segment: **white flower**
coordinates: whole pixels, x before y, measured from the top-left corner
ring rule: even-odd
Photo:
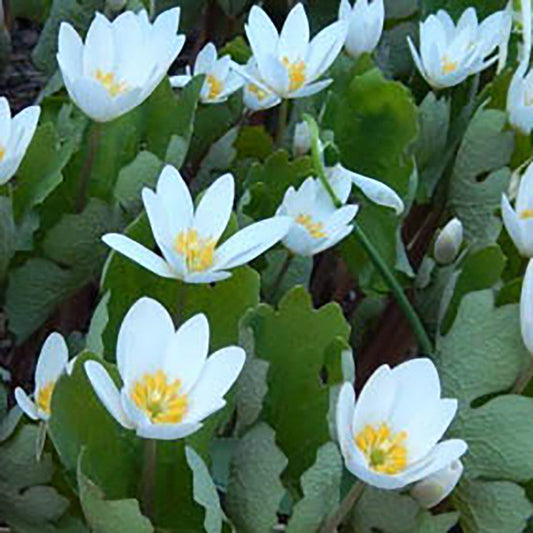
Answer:
[[[111,22],[98,12],[89,28],[84,44],[75,29],[69,23],[61,23],[57,59],[69,95],[79,108],[92,119],[98,122],[107,122],[123,115],[141,104],[154,90],[165,76],[171,63],[175,60],[184,45],[185,39],[184,35],[177,35],[180,15],[179,7],[164,12],[157,17],[153,24],[148,20],[147,12],[143,10],[136,14],[130,11],[126,11]]]
[[[303,156],[311,151],[311,145],[312,143],[311,136],[308,124],[305,120],[296,124],[294,133],[293,142],[293,153],[294,157],[299,157]]]
[[[520,309],[521,331],[524,344],[531,354],[533,356],[533,260],[530,259],[523,282],[520,301]]]
[[[501,207],[503,220],[505,226],[510,236],[521,255],[525,257],[533,257],[533,164],[531,164],[526,171],[520,183],[515,205],[515,209],[513,209],[506,195],[502,195]]]
[[[242,76],[236,73],[233,68],[233,64],[230,56],[228,55],[218,58],[216,47],[213,43],[208,43],[199,53],[195,62],[193,74],[191,75],[189,66],[187,68],[188,72],[184,75],[174,76],[170,78],[170,82],[173,87],[181,88],[188,84],[194,76],[202,74],[206,76],[200,95],[202,103],[218,103],[226,101],[229,96],[241,88],[244,83]]]
[[[252,111],[257,111],[269,109],[277,105],[281,102],[281,98],[269,88],[261,78],[255,58],[252,56],[244,67],[234,63],[234,69],[241,74],[245,82],[243,93],[243,101],[245,106]]]
[[[336,187],[342,191],[350,190],[352,185],[359,189],[363,194],[375,204],[391,208],[399,216],[404,210],[404,203],[397,193],[390,187],[379,180],[373,179],[351,171],[347,169],[340,164],[326,168],[326,173],[331,183]]]
[[[54,389],[57,381],[66,368],[68,363],[68,349],[64,339],[59,333],[52,333],[47,338],[41,350],[37,364],[35,374],[35,387],[33,395],[34,399],[33,402],[23,389],[19,387],[15,390],[15,398],[19,406],[28,416],[34,420],[40,420],[47,421],[50,417],[51,402]]]
[[[291,186],[286,192],[283,200],[276,214],[283,217],[289,216],[292,221],[289,231],[283,241],[284,245],[294,254],[305,256],[312,256],[334,246],[343,239],[352,231],[353,227],[350,223],[356,215],[358,210],[357,206],[349,205],[337,209],[321,183],[316,179],[311,177],[306,179],[297,191]]]
[[[512,22],[510,11],[500,11],[491,15],[479,25],[475,9],[471,7],[465,10],[456,26],[447,12],[443,10],[439,10],[436,15],[430,15],[420,26],[420,56],[411,39],[407,39],[418,70],[430,85],[438,89],[454,86],[460,83],[472,74],[478,73],[496,62],[499,57],[497,53],[491,56],[498,47],[506,46],[509,38]]]
[[[188,320],[176,332],[171,317],[162,305],[150,298],[142,298],[136,302],[127,314],[120,328],[117,344],[117,366],[123,384],[120,391],[103,366],[96,361],[87,361],[84,366],[90,381],[98,397],[112,416],[125,428],[134,429],[139,437],[169,440],[187,437],[202,427],[202,421],[210,415],[225,406],[224,396],[236,380],[245,362],[245,353],[243,349],[235,346],[226,347],[207,357],[209,348],[209,325],[206,316],[200,313]]]
[[[249,262],[273,246],[285,236],[290,225],[290,219],[275,217],[252,224],[234,234],[218,247],[218,243],[230,219],[234,200],[234,180],[232,174],[226,174],[216,180],[203,195],[196,209],[187,186],[179,173],[174,167],[167,165],[160,175],[155,192],[146,188],[142,192],[143,201],[157,245],[163,254],[163,258],[136,242],[121,234],[106,234],[102,240],[114,249],[135,261],[145,268],[162,277],[180,279],[189,283],[209,283],[224,280],[231,276],[228,270]]]
[[[410,491],[411,496],[415,498],[421,506],[428,509],[433,507],[449,496],[459,481],[464,469],[462,462],[459,460],[455,460],[441,470],[420,481],[413,486]]]
[[[383,29],[385,17],[385,10],[383,0],[356,0],[352,8],[349,0],[341,0],[339,11],[339,19],[347,22],[348,26],[348,30],[345,45],[345,49],[352,57],[356,58],[365,53],[371,53],[378,45]]]
[[[31,141],[36,129],[40,114],[40,107],[36,106],[32,106],[25,109],[12,118],[8,100],[4,97],[0,97],[0,185],[7,183],[16,173]]]
[[[464,440],[452,439],[439,442],[456,414],[458,400],[442,399],[438,373],[433,363],[428,359],[415,359],[399,365],[393,369],[385,364],[377,369],[365,385],[356,403],[353,386],[346,382],[342,387],[337,406],[337,435],[347,469],[365,483],[383,489],[399,489],[434,474],[461,457],[468,450]]]
[[[290,12],[279,35],[275,26],[264,10],[257,6],[252,7],[245,30],[252,49],[254,61],[257,66],[258,76],[251,75],[252,69],[239,68],[239,72],[253,85],[260,87],[264,85],[281,99],[306,97],[317,93],[327,87],[332,80],[317,81],[333,62],[342,48],[346,37],[347,25],[344,21],[338,21],[325,28],[310,42],[310,33],[309,24],[303,5],[299,2]]]
[[[434,249],[434,256],[437,262],[444,265],[448,264],[454,261],[459,251],[463,241],[463,226],[461,222],[458,218],[454,218],[446,224],[436,239]]]

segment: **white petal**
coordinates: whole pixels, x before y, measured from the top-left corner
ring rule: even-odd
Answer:
[[[290,83],[288,70],[275,55],[268,55],[258,58],[258,65],[261,76],[272,90],[279,95],[283,97],[288,96]]]
[[[402,200],[394,190],[390,187],[376,179],[369,178],[353,172],[351,172],[351,177],[353,182],[363,193],[367,197],[376,204],[392,208],[398,215],[402,213],[404,209],[404,204]]]
[[[58,40],[58,49],[57,60],[62,72],[70,77],[74,79],[83,75],[82,64],[83,66],[83,43],[79,35],[73,27],[68,23],[62,22],[60,26]]]
[[[346,447],[347,441],[353,440],[354,436],[352,429],[353,412],[355,405],[355,392],[351,383],[345,382],[342,386],[338,398],[336,412],[336,418],[337,438],[343,452]]]
[[[101,364],[95,361],[87,361],[83,366],[96,394],[110,414],[124,427],[128,429],[133,429],[134,425],[126,416],[121,406],[120,399],[120,394],[114,382]]]
[[[197,420],[201,420],[216,410],[223,406],[222,399],[237,379],[243,367],[246,357],[244,350],[235,346],[220,349],[209,357],[196,384],[190,393],[189,397],[190,401],[190,407],[187,417]]]
[[[22,159],[35,133],[38,123],[41,111],[40,106],[32,106],[26,108],[20,112],[13,118],[12,125],[12,137],[18,138],[15,149],[16,152],[20,157]]]
[[[198,54],[195,63],[194,75],[205,74],[210,73],[215,66],[217,59],[217,51],[215,45],[209,41]]]
[[[277,29],[271,20],[262,8],[254,5],[251,10],[249,15],[248,22],[245,26],[246,34],[251,46],[253,54],[256,58],[277,52],[279,36]]]
[[[39,420],[39,416],[37,408],[34,403],[30,399],[26,393],[21,387],[17,387],[14,392],[15,398],[18,405],[27,416],[29,416],[33,420]]]
[[[232,212],[235,192],[234,177],[230,174],[225,174],[216,180],[207,190],[202,197],[196,211],[194,219],[194,226],[200,236],[218,241],[226,228]]]
[[[161,248],[172,248],[176,233],[171,230],[166,214],[166,210],[161,200],[162,200],[161,195],[154,193],[151,189],[143,188],[142,193],[142,199],[156,243]]]
[[[446,467],[419,482],[413,486],[410,492],[411,496],[415,498],[421,506],[428,509],[433,507],[449,496],[459,481],[464,469],[461,460],[456,460]]]
[[[197,272],[191,273],[186,275],[184,280],[186,283],[197,284],[216,283],[227,279],[231,277],[231,273],[224,271],[210,271],[206,272]]]
[[[524,243],[522,241],[522,235],[520,221],[517,214],[510,204],[507,196],[503,193],[501,203],[502,216],[505,227],[510,236],[520,253],[524,253],[525,249]]]
[[[69,357],[67,345],[63,337],[58,333],[54,332],[48,336],[41,350],[36,368],[35,375],[36,390],[43,388],[50,383],[55,383],[65,369]]]
[[[331,79],[327,79],[312,83],[311,83],[297,90],[290,93],[289,97],[294,99],[295,98],[300,98],[307,97],[311,96],[320,92],[329,86],[334,81]]]
[[[173,76],[169,78],[170,85],[174,88],[182,88],[186,86],[192,79],[192,76],[188,75],[176,75],[178,76]]]
[[[209,344],[209,324],[207,318],[204,314],[197,314],[184,323],[173,336],[167,348],[164,364],[167,374],[173,378],[181,381],[183,393],[188,393],[190,389],[194,386],[201,372],[208,354]]]
[[[520,313],[522,337],[525,345],[531,354],[533,355],[533,260],[530,259],[523,282],[520,301]]]
[[[119,234],[107,234],[102,237],[103,242],[116,251],[127,257],[153,273],[162,277],[171,279],[175,278],[179,275],[171,269],[165,260],[147,248],[126,236]]]
[[[187,423],[183,423],[174,425],[168,424],[147,424],[138,426],[136,432],[139,437],[150,439],[163,440],[172,440],[184,438],[192,434],[201,429],[202,424],[197,422],[191,422]]]
[[[140,378],[147,373],[154,373],[158,370],[163,370],[168,346],[174,336],[175,331],[171,316],[158,301],[145,297],[140,299],[130,308],[121,325],[118,336],[116,357],[118,369],[127,389],[133,381]]]
[[[348,25],[343,21],[339,21],[330,25],[321,31],[312,41],[310,45],[308,60],[308,80],[313,81],[323,74],[329,68],[340,52],[344,44],[347,35]]]
[[[5,97],[0,97],[0,146],[5,149],[9,141],[11,134],[11,113],[8,101]]]
[[[304,59],[306,54],[310,36],[309,22],[302,4],[298,2],[291,10],[288,15],[283,26],[280,36],[278,53],[281,57],[285,57],[291,62]]]
[[[521,179],[518,191],[516,203],[516,211],[519,213],[528,209],[533,209],[533,164],[530,164]]]
[[[87,33],[83,56],[83,70],[85,75],[94,76],[99,69],[104,73],[113,72],[114,63],[115,61],[113,35],[111,23],[100,13],[96,13]]]
[[[263,253],[285,237],[292,223],[291,219],[287,217],[274,217],[250,225],[239,231],[222,244],[216,251],[215,265],[217,270],[226,269],[230,269],[248,263]]]

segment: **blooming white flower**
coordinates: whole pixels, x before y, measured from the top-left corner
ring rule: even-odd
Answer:
[[[455,260],[462,244],[463,240],[463,226],[461,222],[458,218],[454,218],[446,224],[436,239],[434,249],[434,256],[437,262],[444,265],[450,263]]]
[[[434,15],[430,15],[420,26],[420,55],[411,40],[408,36],[408,43],[416,65],[421,74],[432,87],[439,89],[454,86],[460,83],[472,74],[478,73],[496,62],[499,57],[498,53],[492,55],[498,47],[506,46],[509,38],[512,24],[512,17],[509,11],[500,11],[491,15],[479,25],[475,9],[471,7],[464,11],[457,25],[453,21],[446,11],[440,10]]]
[[[421,506],[428,509],[433,507],[449,496],[461,478],[464,468],[461,460],[455,460],[441,470],[420,481],[413,486],[410,491],[411,496],[415,498]]]
[[[348,205],[337,209],[321,183],[318,179],[311,177],[306,179],[297,191],[291,186],[286,192],[283,200],[276,214],[283,217],[289,216],[292,221],[289,231],[283,241],[284,245],[294,254],[305,256],[312,256],[334,246],[343,239],[352,231],[353,227],[350,223],[357,214],[358,208],[354,205]],[[342,198],[346,202],[346,197]]]
[[[51,413],[51,402],[54,389],[57,381],[66,368],[68,363],[68,349],[64,339],[59,333],[52,333],[47,338],[41,350],[37,364],[35,374],[35,387],[33,395],[34,399],[33,402],[23,389],[19,387],[15,390],[15,398],[19,406],[28,416],[34,420],[40,420],[47,421]]]
[[[348,30],[345,45],[345,49],[352,57],[356,58],[363,54],[372,52],[377,46],[381,37],[383,29],[385,17],[385,10],[383,0],[356,0],[352,8],[349,0],[341,0],[339,11],[339,19],[345,21],[348,25]]]
[[[200,94],[200,98],[203,103],[218,103],[226,101],[229,96],[241,88],[244,83],[242,76],[236,73],[233,67],[233,63],[229,54],[219,58],[214,43],[208,43],[199,53],[196,59],[192,75],[189,67],[187,67],[187,73],[183,75],[174,76],[170,78],[170,82],[173,87],[181,88],[188,84],[194,76],[205,74],[205,80]]]
[[[257,111],[269,109],[279,104],[282,99],[262,80],[257,65],[257,61],[252,56],[244,67],[234,63],[234,69],[241,74],[245,81],[243,93],[243,101],[245,106],[252,111]]]
[[[169,440],[187,437],[202,427],[202,421],[210,415],[225,406],[224,396],[239,376],[245,361],[244,349],[234,346],[226,347],[207,357],[209,348],[209,324],[205,315],[199,314],[188,320],[176,332],[171,316],[159,302],[148,298],[140,298],[128,312],[120,328],[117,344],[117,366],[123,384],[120,391],[103,366],[96,361],[87,361],[84,366],[90,381],[98,397],[112,416],[125,428],[134,429],[139,437]]]
[[[438,472],[462,456],[467,450],[467,444],[461,439],[452,439],[439,442],[456,414],[458,400],[442,399],[439,377],[434,364],[428,359],[416,359],[399,365],[392,369],[386,364],[377,369],[365,385],[357,402],[352,384],[347,382],[342,386],[337,406],[337,435],[346,466],[350,472],[367,484],[383,489],[399,489]]]
[[[346,37],[347,25],[345,21],[338,21],[325,28],[310,42],[309,22],[302,4],[298,3],[290,12],[279,35],[275,26],[264,10],[257,6],[252,7],[245,29],[253,54],[252,68],[239,68],[239,72],[254,86],[260,89],[264,86],[281,99],[306,97],[315,94],[327,87],[332,80],[317,81],[333,62],[342,48]],[[254,63],[257,67],[259,76],[252,76]]]
[[[514,210],[505,194],[502,195],[501,206],[503,221],[506,228],[510,236],[521,255],[525,257],[533,257],[533,164],[531,164],[526,171],[520,183]]]
[[[145,9],[136,14],[128,10],[111,22],[98,12],[89,28],[84,44],[75,29],[70,24],[63,22],[60,27],[57,60],[69,95],[79,108],[92,119],[98,122],[107,122],[123,115],[141,104],[154,90],[165,76],[171,63],[175,60],[184,45],[185,37],[177,34],[180,15],[179,7],[165,11],[151,24]]]
[[[187,186],[179,173],[174,167],[167,165],[160,175],[155,192],[147,188],[142,191],[143,200],[157,245],[163,254],[163,258],[136,242],[121,234],[108,234],[103,237],[104,242],[114,249],[135,261],[145,268],[162,277],[180,279],[189,283],[209,283],[224,280],[231,276],[228,270],[251,261],[281,240],[287,234],[291,221],[286,217],[275,217],[252,224],[234,234],[218,247],[218,242],[230,220],[234,199],[234,180],[232,174],[226,174],[216,180],[206,191],[195,210],[192,198]]]
[[[0,185],[7,183],[16,173],[31,141],[35,132],[38,122],[40,114],[40,107],[36,106],[32,106],[25,109],[12,118],[8,100],[4,97],[0,97]]]
[[[531,354],[533,356],[533,260],[530,259],[523,282],[520,301],[520,309],[521,331],[524,344]]]

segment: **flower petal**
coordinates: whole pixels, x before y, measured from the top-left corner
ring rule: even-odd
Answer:
[[[520,301],[520,311],[521,329],[523,341],[529,351],[533,356],[533,260],[530,259],[523,282]]]
[[[69,357],[67,345],[62,335],[55,332],[48,336],[41,350],[36,368],[35,375],[36,390],[43,388],[50,383],[55,383],[65,369]]]
[[[39,420],[39,416],[37,408],[35,404],[30,399],[25,391],[21,388],[17,387],[14,392],[16,402],[22,411],[29,417],[33,420]]]
[[[502,216],[505,227],[515,245],[521,254],[525,249],[524,243],[522,241],[522,232],[519,219],[517,214],[510,204],[507,196],[503,193],[501,203]]]
[[[291,10],[288,15],[283,26],[280,36],[278,50],[278,55],[286,58],[291,62],[305,59],[305,57],[309,43],[310,33],[309,22],[304,8],[301,3],[297,3]]]
[[[184,438],[194,433],[202,428],[202,424],[197,422],[191,422],[187,423],[183,423],[174,425],[168,424],[147,424],[138,426],[136,432],[138,436],[146,439],[167,440],[174,440]]]
[[[254,56],[259,60],[259,57],[274,53],[277,51],[279,36],[278,32],[275,26],[264,10],[254,4],[250,11],[248,22],[245,26],[245,31]]]

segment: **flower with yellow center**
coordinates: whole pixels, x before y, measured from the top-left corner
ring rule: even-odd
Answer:
[[[524,344],[533,357],[533,261],[530,259],[523,282],[522,287],[520,301],[520,321],[522,338]]]
[[[352,231],[353,227],[350,223],[357,214],[357,206],[347,205],[337,209],[323,187],[319,180],[311,177],[306,179],[298,190],[291,187],[286,191],[283,201],[277,211],[277,216],[287,216],[291,218],[292,224],[288,233],[282,242],[294,255],[312,256],[334,246],[343,239]]]
[[[447,12],[441,9],[420,24],[420,54],[409,36],[408,42],[415,64],[422,75],[433,88],[440,89],[458,85],[471,75],[478,73],[499,61],[503,64],[511,32],[512,18],[508,10],[496,12],[479,24],[475,8],[467,8],[456,25]]]
[[[47,421],[51,414],[51,406],[52,398],[55,386],[58,380],[67,367],[68,361],[68,349],[64,339],[59,333],[52,333],[46,340],[41,350],[37,364],[35,374],[35,387],[33,395],[34,401],[31,400],[22,388],[18,387],[15,391],[15,398],[20,408],[32,419]]]
[[[343,385],[338,399],[336,416],[337,436],[346,466],[351,473],[366,483],[382,489],[399,489],[433,475],[461,457],[467,450],[466,442],[458,439],[440,441],[455,415],[457,408],[457,400],[442,399],[439,378],[435,367],[429,359],[416,359],[402,364],[392,369],[385,365],[377,369],[365,385],[357,401],[353,387],[349,382]]]
[[[503,221],[506,229],[518,250],[521,255],[529,258],[533,258],[533,164],[529,165],[521,180],[518,190],[514,210],[507,196],[503,193],[501,203],[501,209]]]
[[[102,237],[106,244],[162,277],[179,279],[189,283],[210,283],[224,280],[231,276],[228,270],[247,263],[274,245],[286,235],[291,223],[289,217],[275,217],[252,224],[234,234],[221,244],[218,243],[228,224],[232,211],[234,199],[234,180],[231,174],[222,175],[205,192],[196,209],[187,186],[176,169],[167,165],[161,174],[155,192],[144,188],[142,196],[155,239],[164,257],[158,255],[125,236],[117,234],[109,234]]]
[[[347,34],[348,24],[344,21],[338,21],[327,27],[311,40],[309,24],[303,5],[299,2],[289,13],[280,34],[263,9],[257,6],[252,7],[245,29],[253,54],[253,63],[257,70],[237,67],[239,72],[248,82],[261,88],[265,86],[267,90],[279,98],[272,100],[272,105],[276,105],[281,99],[306,97],[317,93],[326,88],[332,80],[320,80],[320,78],[331,65],[341,50]]]
[[[243,93],[243,101],[246,108],[252,111],[256,111],[268,109],[275,106],[281,102],[281,98],[271,90],[261,78],[256,62],[253,55],[245,66],[234,63],[234,70],[240,74],[245,82]]]
[[[188,84],[194,76],[205,75],[204,83],[200,95],[200,100],[206,104],[213,104],[226,101],[229,97],[243,86],[244,82],[241,76],[236,73],[233,67],[233,63],[229,54],[219,58],[215,45],[212,43],[207,43],[197,56],[194,67],[193,74],[188,66],[185,74],[171,77],[170,82],[173,87],[181,88]]]
[[[16,173],[24,157],[36,130],[40,114],[40,108],[36,106],[29,107],[19,112],[16,116],[12,117],[8,100],[4,97],[0,97],[0,185],[7,183]]]
[[[122,383],[120,391],[101,363],[93,360],[85,362],[85,370],[97,395],[111,415],[125,428],[135,430],[139,437],[166,440],[184,438],[201,428],[204,419],[225,406],[224,397],[241,372],[245,359],[244,349],[234,346],[223,348],[208,357],[209,341],[209,325],[205,315],[199,314],[189,319],[176,331],[171,317],[162,305],[150,298],[142,298],[136,302],[126,315],[120,329],[117,344],[117,364]]]
[[[152,23],[149,19],[146,11],[142,10],[137,13],[126,11],[111,21],[98,12],[90,25],[84,42],[70,23],[62,22],[59,33],[57,59],[66,88],[72,100],[91,119],[98,122],[107,122],[124,115],[144,102],[161,82],[184,45],[185,37],[177,34],[180,16],[180,8],[175,8],[162,12]]]

